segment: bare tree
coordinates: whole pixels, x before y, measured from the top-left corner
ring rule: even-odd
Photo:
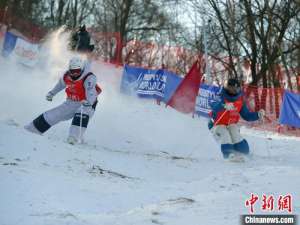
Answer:
[[[227,65],[229,70],[234,76],[238,77],[241,57],[247,57],[250,61],[252,80],[252,85],[257,85],[261,80],[264,87],[272,86],[279,87],[280,83],[275,70],[276,65],[282,63],[287,62],[288,55],[295,51],[299,46],[299,42],[297,45],[297,37],[299,37],[299,23],[295,22],[299,15],[300,5],[294,0],[276,0],[272,1],[244,0],[239,1],[231,0],[208,0],[206,6],[204,6],[197,0],[191,0],[196,10],[203,15],[203,7],[208,7],[212,8],[214,13],[209,12],[205,12],[213,21],[212,31],[210,35],[210,43],[214,46],[214,50],[228,57]],[[220,56],[219,60],[223,59]]]
[[[160,1],[148,0],[101,0],[97,5],[95,9],[94,13],[96,20],[98,30],[106,32],[120,32],[121,43],[125,43],[131,40],[137,39],[138,40],[153,40],[153,37],[158,36],[162,30],[167,30],[170,23],[170,21],[165,12],[162,11],[160,7]]]
[[[83,23],[89,18],[97,2],[96,0],[93,1],[89,0],[84,0],[80,1],[76,0],[44,0],[44,5],[50,9],[50,13],[44,12],[45,20],[45,25],[52,27],[58,27],[63,25],[67,25],[69,27],[74,28]]]

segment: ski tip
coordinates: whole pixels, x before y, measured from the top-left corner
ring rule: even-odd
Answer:
[[[42,133],[37,130],[32,124],[28,124],[27,126],[26,124],[23,128],[27,131],[31,133],[32,133],[42,136]]]

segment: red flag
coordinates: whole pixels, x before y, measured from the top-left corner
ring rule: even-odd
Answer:
[[[197,60],[179,85],[167,103],[167,107],[169,105],[175,109],[183,113],[189,113],[194,112],[195,104],[197,95],[198,95],[199,88],[202,75],[200,71],[200,66]]]

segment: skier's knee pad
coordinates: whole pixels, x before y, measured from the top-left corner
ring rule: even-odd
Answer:
[[[72,125],[79,126],[86,128],[87,128],[87,127],[89,120],[89,115],[86,114],[76,113],[75,114],[72,121]],[[82,118],[81,116],[82,114]]]
[[[234,150],[240,152],[244,154],[249,154],[249,147],[248,143],[244,138],[242,141],[234,144]]]
[[[225,158],[228,158],[230,153],[232,153],[234,149],[233,144],[221,144],[221,150],[223,154],[224,159]]]
[[[51,126],[50,125],[45,119],[43,114],[41,114],[41,115],[37,117],[37,118],[33,120],[33,124],[38,131],[42,133],[46,132]]]

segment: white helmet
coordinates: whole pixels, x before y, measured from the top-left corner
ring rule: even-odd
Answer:
[[[76,56],[72,58],[71,58],[69,62],[69,70],[74,70],[78,69],[82,70],[84,66],[84,62],[83,61],[80,57]]]

